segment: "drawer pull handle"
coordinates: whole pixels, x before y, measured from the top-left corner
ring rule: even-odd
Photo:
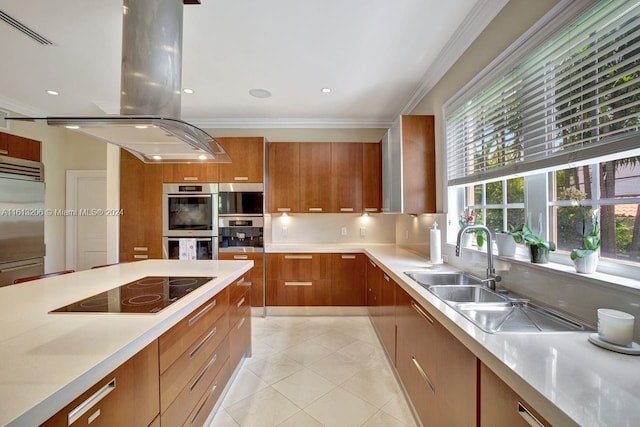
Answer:
[[[383,276],[385,280],[385,281],[389,282],[390,281],[389,277],[385,274],[383,274]]]
[[[248,256],[246,255],[234,255],[233,258],[237,260],[244,260],[248,259]]]
[[[314,283],[309,281],[307,282],[285,282],[284,285],[287,286],[312,286],[313,284]]]
[[[214,300],[209,304],[205,307],[198,313],[196,315],[189,319],[188,324],[189,328],[190,327],[194,324],[202,317],[208,312],[216,306],[218,300]]]
[[[196,379],[190,386],[190,393],[192,392],[206,373],[217,360],[217,355],[216,353],[213,357],[207,364],[200,374]]]
[[[2,149],[0,149],[0,154],[5,155],[9,154],[8,150]]]
[[[291,210],[291,208],[279,208],[281,207],[277,208],[277,211],[280,212],[290,212]]]
[[[245,322],[245,318],[243,317],[239,322],[237,328],[238,329],[239,329],[243,326]]]
[[[234,179],[236,181],[248,181],[249,179],[249,177],[245,176],[235,176]]]
[[[103,399],[111,392],[116,389],[116,380],[114,377],[112,380],[83,402],[73,410],[69,412],[68,417],[68,426],[70,426],[74,423],[90,410],[93,407]],[[98,412],[98,415],[94,414],[91,416],[94,420],[99,414]]]
[[[285,255],[284,259],[311,259],[314,257],[311,255]]]
[[[202,404],[197,411],[190,421],[190,426],[193,426],[200,413],[204,407],[207,401],[207,399],[205,399]],[[218,386],[218,382],[216,381],[215,381],[212,388],[211,389],[208,394],[210,396],[214,393]]]
[[[311,212],[322,212],[323,210],[323,208],[319,207],[312,207],[308,209],[310,213]]]
[[[518,402],[518,412],[521,417],[532,427],[545,427],[521,402]]]
[[[364,208],[364,211],[367,212],[377,212],[378,210],[379,209],[375,207],[372,207],[368,208]]]
[[[434,324],[434,320],[428,315],[413,301],[411,301],[411,306],[426,320],[432,325]]]
[[[343,255],[342,254],[341,259],[356,259],[356,256],[354,255]]]
[[[148,255],[134,255],[133,259],[148,259]]]
[[[237,304],[238,309],[245,301],[245,297],[242,297],[242,298]]]
[[[412,360],[415,366],[419,373],[425,381],[433,393],[435,394],[435,387],[426,374],[422,368],[417,360],[412,355]]]
[[[183,180],[186,181],[198,181],[198,177],[183,177]]]
[[[89,416],[87,420],[87,424],[91,424],[96,419],[100,416],[101,412],[101,411],[99,408],[97,411],[90,416]]]
[[[245,278],[244,277],[240,278],[236,283],[236,286],[240,286],[245,283]]]
[[[148,247],[134,247],[133,250],[136,251],[148,251]]]
[[[354,208],[340,208],[340,212],[354,212]]]
[[[206,343],[209,339],[213,337],[217,332],[217,327],[214,327],[207,335],[192,351],[189,355],[189,359],[191,360],[200,350]]]
[[[373,261],[369,260],[370,264],[374,267],[377,268],[377,266]]]

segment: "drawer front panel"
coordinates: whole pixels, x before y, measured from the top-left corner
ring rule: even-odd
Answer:
[[[227,287],[215,296],[195,310],[191,314],[165,333],[159,338],[160,354],[160,373],[162,373],[172,364],[189,348],[196,342],[197,338],[211,330],[216,320],[222,316],[228,308],[229,302],[229,292]]]
[[[230,378],[232,370],[228,360],[224,365],[207,390],[204,396],[198,403],[187,419],[183,426],[188,427],[199,427],[204,426],[205,421],[206,421]]]
[[[248,289],[239,298],[231,303],[228,311],[229,315],[229,325],[232,327],[238,322],[243,315],[246,309],[250,308],[250,293]]]
[[[247,272],[240,278],[236,280],[230,285],[228,286],[229,292],[229,301],[231,302],[238,301],[251,287],[251,272]]]
[[[327,306],[331,305],[331,280],[297,280],[293,281],[287,280],[268,280],[267,285],[268,305],[283,306]]]
[[[229,335],[230,351],[230,366],[235,367],[250,346],[251,342],[251,309],[246,309],[238,322],[230,327]]]
[[[208,361],[219,345],[224,339],[228,332],[229,325],[228,314],[224,313],[214,324],[212,328],[200,336],[191,347],[190,347],[160,376],[161,402],[161,412],[165,411],[188,382]]]
[[[213,354],[188,382],[165,412],[161,415],[161,424],[164,426],[178,426],[183,424],[187,421],[190,413],[197,407],[198,403],[209,390],[217,375],[223,370],[225,365],[228,365],[229,351],[229,339],[224,339]]]

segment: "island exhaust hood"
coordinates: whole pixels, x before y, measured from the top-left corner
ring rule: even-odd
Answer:
[[[64,127],[77,130],[124,148],[146,163],[212,162],[229,163],[231,159],[221,145],[205,131],[178,119],[181,107],[181,66],[183,11],[183,0],[157,0],[151,1],[123,0],[122,58],[120,116],[68,117],[15,117],[6,119],[23,121],[46,120],[48,125]]]

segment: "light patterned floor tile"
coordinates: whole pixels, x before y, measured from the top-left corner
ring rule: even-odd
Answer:
[[[328,427],[349,427],[361,425],[377,412],[377,409],[365,401],[342,389],[336,388],[306,407],[305,411],[324,425]]]
[[[332,351],[312,341],[306,341],[298,345],[291,347],[286,350],[286,355],[291,358],[304,365],[307,366],[327,356],[332,353]]]
[[[358,340],[336,352],[362,364],[364,364],[375,360],[379,360],[385,355],[378,344],[378,346],[362,341]]]
[[[261,359],[252,360],[245,363],[246,368],[250,370],[261,379],[269,384],[272,384],[302,369],[303,366],[294,360],[279,352],[278,354]]]
[[[350,344],[356,341],[356,338],[341,333],[334,330],[329,332],[315,337],[309,340],[322,346],[327,348],[332,351],[336,351],[341,349]]]
[[[382,411],[390,415],[411,427],[417,426],[411,410],[407,401],[404,396],[404,394],[394,396],[384,407],[383,405]]]
[[[290,417],[300,410],[298,407],[281,394],[271,387],[268,387],[225,409],[233,419],[242,427],[271,427],[276,426]]]
[[[243,367],[239,372],[226,395],[223,401],[222,406],[226,408],[269,386],[268,384],[250,370]]]
[[[388,414],[382,411],[379,411],[362,425],[362,427],[407,427],[407,424],[405,424]]]
[[[401,392],[396,379],[391,375],[368,369],[358,372],[342,384],[341,387],[361,398],[380,409],[394,397]]]
[[[323,427],[323,425],[312,417],[302,410],[300,411],[289,418],[282,423],[277,426],[279,427]]]
[[[213,420],[208,427],[240,427],[230,415],[223,408],[219,408]]]
[[[252,345],[252,358],[262,358],[274,355],[278,353],[279,351],[266,343],[264,340],[253,337],[251,345]]]
[[[294,331],[288,330],[283,330],[271,334],[264,338],[261,338],[266,344],[274,348],[279,351],[285,351],[289,348],[300,344],[304,342],[309,340],[309,337],[304,335],[303,333],[298,333]]]
[[[361,369],[361,365],[352,359],[340,354],[334,353],[310,365],[308,368],[337,385],[342,383],[355,374]]]
[[[272,385],[272,387],[277,390],[286,397],[301,408],[303,408],[310,404],[336,387],[333,383],[319,375],[308,369],[303,369]]]

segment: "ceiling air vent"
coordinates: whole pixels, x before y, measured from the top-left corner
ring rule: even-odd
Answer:
[[[17,30],[28,36],[37,42],[42,45],[53,45],[54,43],[30,28],[8,15],[4,12],[0,10],[0,19],[8,24]]]

